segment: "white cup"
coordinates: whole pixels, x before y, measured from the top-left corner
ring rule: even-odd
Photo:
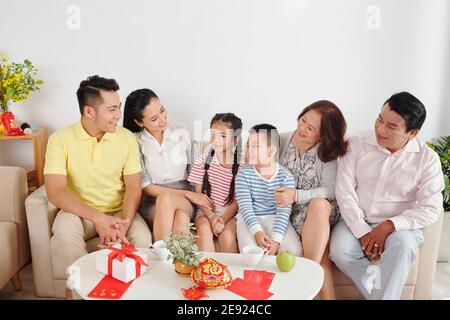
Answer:
[[[157,241],[150,246],[150,251],[154,253],[158,258],[159,260],[163,261],[167,261],[167,258],[170,253],[166,246],[165,242],[162,240],[158,240],[160,241]]]
[[[268,251],[267,250],[255,245],[251,245],[243,248],[242,253],[244,257],[244,259],[246,263],[249,267],[254,267],[258,265],[261,261]]]

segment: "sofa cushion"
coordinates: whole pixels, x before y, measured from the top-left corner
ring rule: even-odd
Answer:
[[[1,221],[0,224],[0,243],[2,247],[2,250],[0,250],[0,288],[2,288],[19,269],[18,256],[18,242],[17,225],[14,223]]]

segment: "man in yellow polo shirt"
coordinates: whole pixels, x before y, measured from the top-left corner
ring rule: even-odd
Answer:
[[[141,169],[137,142],[133,134],[126,129],[117,125],[122,116],[120,99],[118,93],[119,87],[116,80],[93,76],[81,82],[77,94],[82,119],[74,125],[58,130],[50,136],[47,147],[45,166],[44,170],[46,190],[49,201],[61,210],[54,221],[51,240],[53,270],[57,279],[66,279],[66,268],[80,257],[88,253],[86,241],[99,235],[101,244],[126,243],[135,243],[137,247],[149,247],[151,243],[151,235],[147,225],[140,215],[136,215],[141,196]]]

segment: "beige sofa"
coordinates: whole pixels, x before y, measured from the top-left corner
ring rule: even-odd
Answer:
[[[52,235],[52,226],[58,210],[55,206],[48,201],[45,190],[45,186],[42,186],[25,199],[26,213],[29,227],[29,232],[31,248],[33,277],[37,297],[47,297],[66,298],[66,279],[58,279],[53,275],[52,258],[52,253],[50,247],[50,239]],[[92,252],[98,249],[97,245],[99,244],[100,240],[97,236],[86,242],[88,252]]]
[[[28,192],[26,173],[24,169],[16,167],[12,167],[0,166],[0,242],[1,246],[0,255],[0,288],[3,288],[6,283],[10,280],[15,290],[21,290],[21,283],[19,275],[19,271],[29,260],[30,253],[27,223],[25,213],[24,201],[27,196]]]
[[[28,223],[30,227],[30,236],[33,265],[34,280],[37,296],[42,297],[52,297],[65,298],[65,287],[66,279],[56,279],[53,274],[51,261],[52,257],[52,253],[50,249],[50,238],[52,234],[52,225],[58,210],[58,209],[48,202],[45,192],[44,185],[26,199],[26,207]],[[429,299],[431,296],[431,289],[435,272],[437,255],[442,224],[442,215],[441,218],[434,224],[424,229],[425,240],[419,249],[419,252],[412,268],[402,295],[402,299]],[[337,298],[342,299],[362,299],[361,295],[350,279],[346,277],[335,267],[335,285]],[[99,238],[94,238],[87,242],[88,252],[95,251]]]

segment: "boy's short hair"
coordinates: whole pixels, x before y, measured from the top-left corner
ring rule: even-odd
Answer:
[[[260,124],[253,126],[250,130],[250,135],[251,133],[255,133],[264,134],[266,137],[267,145],[268,147],[273,146],[275,146],[278,150],[280,143],[280,137],[277,129],[275,126],[268,124]]]

